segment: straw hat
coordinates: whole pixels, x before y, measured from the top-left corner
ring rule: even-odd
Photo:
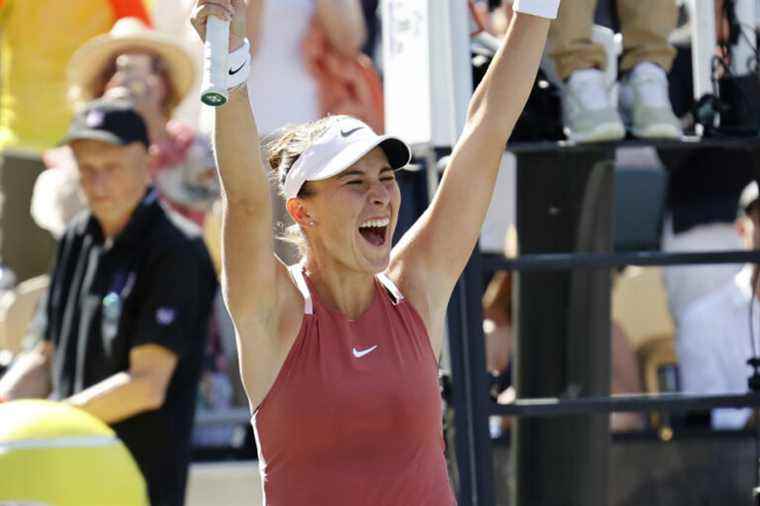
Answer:
[[[72,98],[78,101],[86,102],[95,98],[93,89],[105,66],[109,64],[115,56],[126,51],[143,50],[156,54],[165,62],[174,92],[170,100],[169,109],[173,110],[190,90],[195,80],[195,67],[193,59],[187,51],[169,37],[148,27],[139,18],[127,17],[117,21],[109,33],[97,36],[89,40],[74,53],[68,64],[68,81]]]

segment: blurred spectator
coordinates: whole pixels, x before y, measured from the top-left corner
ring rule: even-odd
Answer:
[[[190,437],[208,320],[216,285],[213,268],[196,226],[179,216],[167,213],[157,200],[156,192],[149,184],[148,128],[132,105],[123,101],[100,101],[87,105],[75,118],[65,140],[74,154],[90,212],[79,214],[63,232],[44,313],[43,340],[34,350],[18,359],[0,382],[0,397],[8,399],[52,396],[82,409],[108,423],[132,453],[146,478],[152,505],[182,505],[190,454]]]
[[[493,379],[494,386],[492,392],[498,403],[508,404],[515,400],[515,392],[512,383],[510,365],[513,346],[512,284],[513,280],[512,273],[498,270],[488,284],[482,299],[484,320],[483,328],[486,341],[486,367]],[[611,330],[611,394],[630,394],[643,392],[637,358],[632,348],[630,340],[617,322],[613,322]],[[643,417],[638,413],[612,413],[610,417],[610,429],[617,432],[643,429]],[[510,427],[510,417],[491,417],[491,436],[499,436]]]
[[[42,273],[49,268],[53,245],[48,235],[34,226],[28,211],[32,185],[43,168],[39,153],[55,144],[65,132],[71,115],[66,99],[66,66],[71,55],[85,40],[107,31],[119,17],[134,16],[149,21],[142,0],[73,0],[65,2],[54,0],[0,0],[0,146],[2,169],[0,173],[0,258],[18,274],[21,281]]]
[[[236,366],[237,362],[233,327],[225,308],[221,301],[221,294],[217,294],[212,313],[209,340],[204,357],[198,399],[198,412],[221,410],[237,405],[246,405]],[[81,188],[76,163],[68,163],[58,169],[46,170],[37,179],[32,197],[31,213],[36,223],[42,228],[48,230],[58,241],[69,223],[75,216],[86,208],[86,201]],[[37,318],[33,319],[32,307],[47,290],[49,283],[49,275],[42,275],[25,283],[26,292],[13,291],[12,296],[0,297],[0,329],[5,328],[5,337],[8,344],[18,344],[7,349],[16,354],[20,343],[36,343],[41,336]],[[203,224],[204,241],[214,264],[217,275],[221,272],[220,263],[221,212],[209,212]],[[193,438],[194,444],[221,446],[230,442],[232,428],[225,426],[210,427],[196,427]],[[47,152],[45,157],[60,156],[70,156],[70,150],[57,149]],[[214,208],[221,208],[218,200]],[[54,162],[50,166],[62,165]],[[34,293],[25,293],[32,289]]]
[[[115,20],[125,16],[135,16],[148,23],[148,16],[141,0],[72,0],[64,2],[57,0],[36,0],[32,2],[17,0],[0,0],[0,30],[2,34],[2,65],[0,71],[2,90],[0,97],[0,149],[21,148],[38,152],[54,145],[65,132],[71,116],[66,101],[66,66],[72,54],[85,41],[110,29]]]
[[[349,72],[355,72],[355,67],[346,68],[345,61],[357,57],[366,37],[366,29],[359,0],[250,0],[249,5],[248,37],[251,41],[253,58],[249,82],[249,96],[257,114],[257,124],[261,134],[269,134],[287,124],[304,123],[318,119],[327,113],[350,115],[351,111],[337,109],[330,96],[330,84],[338,88],[331,93],[344,93],[339,83]],[[335,77],[332,82],[325,81],[331,76]]]
[[[203,224],[219,194],[219,185],[210,143],[207,137],[196,133],[194,128],[171,119],[177,107],[193,88],[198,73],[191,55],[185,46],[175,41],[167,35],[150,29],[132,17],[118,22],[109,34],[91,40],[76,52],[69,66],[72,96],[81,100],[101,96],[129,99],[146,122],[150,140],[151,174],[160,196],[175,210],[199,224]],[[222,393],[232,389],[230,381],[239,383],[236,367],[227,367],[223,351],[218,347],[209,349],[201,375],[202,384],[215,383],[215,388],[201,390],[198,398],[200,409],[217,409],[229,407],[229,396],[215,397],[214,393]],[[229,318],[222,306],[216,304],[212,319],[211,337],[214,338],[229,328]]]
[[[383,90],[379,76],[375,71],[371,60],[368,56],[358,52],[348,52],[335,44],[330,35],[330,27],[323,24],[319,18],[314,18],[304,43],[304,50],[308,70],[317,81],[320,115],[341,114],[351,115],[367,123],[377,132],[384,132]]]
[[[735,226],[737,201],[742,189],[752,178],[752,163],[750,152],[721,148],[696,150],[684,155],[660,153],[660,156],[670,171],[667,202],[668,213],[663,228],[662,249],[669,252],[688,252],[733,250],[742,249],[742,243]],[[720,265],[677,266],[663,268],[663,276],[668,295],[669,308],[674,321],[679,325],[683,312],[691,303],[730,281],[741,267],[733,264]],[[716,171],[718,166],[730,167],[732,170]]]
[[[744,187],[752,180],[754,163],[749,151],[724,148],[708,148],[686,152],[659,150],[659,156],[669,173],[667,189],[667,215],[663,227],[662,248],[668,252],[733,250],[742,248],[741,238],[737,234],[735,225],[737,201]],[[668,294],[668,302],[673,320],[678,324],[682,311],[692,302],[730,281],[742,266],[727,264],[721,265],[681,266],[663,268],[663,275]],[[694,127],[694,118],[692,112],[694,108],[690,23],[686,23],[670,37],[677,52],[670,75],[670,95],[675,112],[687,130]],[[718,22],[718,40],[725,38],[725,25]],[[731,167],[731,170],[716,171],[716,167]],[[717,12],[717,20],[722,18],[721,12]]]
[[[207,138],[197,135],[194,128],[171,119],[174,110],[192,87],[196,74],[194,62],[185,49],[167,36],[150,29],[137,18],[125,18],[116,23],[110,33],[93,38],[80,47],[73,56],[68,67],[70,94],[77,107],[89,100],[100,96],[130,99],[147,124],[150,141],[150,171],[161,197],[183,215],[199,223],[220,193],[210,143]],[[45,160],[53,168],[73,165],[73,161],[68,148],[61,148],[61,152],[46,155]]]
[[[553,23],[548,42],[549,53],[555,64],[558,77],[564,82],[562,100],[564,130],[569,139],[579,142],[588,142],[623,139],[627,125],[633,135],[645,138],[679,138],[682,133],[679,123],[672,111],[668,95],[667,73],[670,69],[675,51],[668,44],[668,36],[676,26],[677,12],[674,0],[617,0],[617,8],[621,25],[624,51],[620,66],[622,76],[619,107],[613,103],[610,88],[603,71],[606,67],[608,58],[603,46],[592,42],[592,29],[597,0],[576,0],[562,2],[558,20]]]
[[[751,371],[746,362],[753,354],[752,339],[757,347],[760,336],[760,304],[755,300],[758,296],[757,284],[758,276],[757,266],[750,264],[720,288],[692,302],[683,311],[677,335],[677,351],[683,391],[691,393],[709,394],[746,393],[748,389],[747,381]],[[753,250],[760,250],[760,211],[757,182],[752,182],[742,193],[739,204],[739,215],[736,221],[736,228],[746,247]],[[745,426],[750,417],[751,409],[721,409],[712,411],[712,427],[718,429],[739,429]]]

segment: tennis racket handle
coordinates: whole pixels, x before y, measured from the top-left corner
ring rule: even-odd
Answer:
[[[201,89],[201,101],[210,106],[222,106],[228,101],[227,80],[227,57],[229,49],[229,22],[210,15],[207,20],[206,37],[204,45],[203,74]]]

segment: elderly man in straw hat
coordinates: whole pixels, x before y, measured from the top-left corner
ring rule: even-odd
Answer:
[[[196,134],[193,128],[171,119],[173,112],[190,90],[196,77],[196,67],[193,60],[184,48],[165,35],[150,29],[138,18],[123,18],[117,22],[109,33],[92,38],[74,53],[68,67],[69,95],[77,109],[90,100],[101,97],[127,99],[133,103],[148,127],[151,154],[150,171],[162,199],[177,211],[199,223],[219,193],[210,144],[206,138]],[[47,167],[54,168],[74,164],[73,159],[63,147],[64,151],[54,150],[45,155]]]

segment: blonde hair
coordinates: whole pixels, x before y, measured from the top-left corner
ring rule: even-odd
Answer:
[[[284,182],[293,165],[310,146],[335,123],[346,116],[333,115],[308,123],[285,126],[266,136],[262,141],[263,156],[271,169],[270,180],[278,196],[285,202]],[[305,257],[308,251],[308,246],[305,235],[297,223],[289,224],[278,222],[275,232],[276,238],[296,246],[301,257]],[[306,182],[299,191],[298,198],[307,198],[314,194],[310,184]]]

